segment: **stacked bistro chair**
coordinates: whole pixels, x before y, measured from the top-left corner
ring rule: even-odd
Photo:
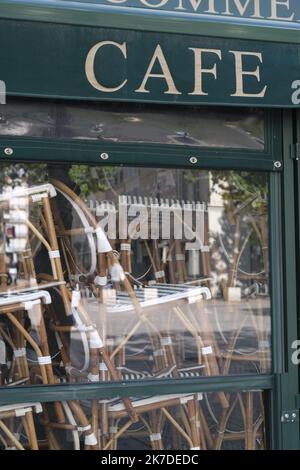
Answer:
[[[164,285],[153,288],[134,289],[117,259],[110,244],[97,224],[94,217],[80,198],[61,182],[57,181],[51,181],[57,190],[78,210],[79,206],[80,221],[86,234],[94,231],[97,235],[98,264],[99,268],[94,282],[98,287],[98,295],[89,301],[89,313],[95,318],[98,312],[100,312],[102,322],[100,328],[111,361],[115,364],[119,379],[133,379],[169,376],[196,376],[203,367],[202,363],[187,370],[178,367],[170,335],[167,328],[158,327],[153,318],[167,306],[169,310],[168,320],[175,307],[178,303],[187,304],[201,301],[203,294],[206,298],[210,298],[210,293],[207,288],[176,286],[171,289],[166,289]],[[141,330],[145,333],[153,356],[153,367],[151,374],[130,369],[126,365],[127,356],[126,348],[134,334]],[[80,228],[68,230],[61,224],[58,233],[62,243],[67,243],[64,237],[79,233]],[[101,379],[116,378],[103,360],[99,365]],[[101,403],[102,413],[109,421],[115,409],[107,403]],[[109,290],[105,289],[108,269],[110,273],[114,288]],[[137,417],[138,401],[134,400],[131,404],[135,420]],[[89,372],[86,377],[90,380],[99,381],[99,376],[95,373]],[[109,424],[102,422],[101,430],[107,432]],[[81,372],[72,368],[70,373],[76,376]],[[116,325],[121,324],[119,338],[116,330]],[[161,396],[156,401],[156,407],[160,408]],[[130,425],[132,419],[126,423],[126,430]],[[153,405],[153,398],[150,402],[150,410]],[[108,429],[117,429],[114,424]],[[94,269],[89,267],[87,275]],[[191,327],[195,336],[195,328]],[[71,258],[69,264],[70,268],[72,264]],[[113,331],[109,330],[113,324]],[[126,410],[126,405],[123,400],[123,404]],[[71,252],[65,248],[65,252]],[[57,326],[57,331],[61,328]]]
[[[169,248],[169,261],[160,259],[160,249],[156,243],[150,248],[148,242],[144,243],[155,274],[155,282],[148,285],[137,284],[131,274],[131,239],[120,240],[120,254],[116,252],[92,213],[81,198],[61,181],[51,179],[50,184],[31,187],[18,187],[0,194],[0,208],[5,235],[0,250],[0,326],[1,386],[87,382],[96,383],[113,380],[135,380],[173,377],[179,378],[220,375],[228,369],[230,359],[218,360],[220,352],[203,299],[211,299],[209,287],[185,284],[184,256],[180,242],[173,242]],[[69,445],[75,449],[115,449],[121,441],[137,430],[154,450],[170,447],[195,449],[220,448],[233,407],[228,394],[218,392],[215,397],[222,411],[216,439],[211,433],[201,394],[171,394],[166,396],[118,398],[113,400],[65,401],[48,404],[19,404],[0,407],[0,437],[3,448],[36,449],[45,447],[55,450],[64,448],[64,436],[68,435]],[[258,422],[250,422],[254,396],[248,395],[245,416],[247,431],[247,446],[251,449],[259,428]],[[68,207],[74,215],[76,226],[70,225],[63,213],[62,207]],[[164,270],[167,262],[169,275],[173,272],[173,284],[167,284]],[[197,360],[188,364],[191,349]],[[87,256],[81,256],[82,244],[87,250]],[[172,250],[177,264],[175,269],[171,257]],[[76,243],[77,237],[85,242]],[[22,432],[22,440],[16,438]],[[202,260],[207,261],[206,253]],[[176,268],[179,275],[175,278]]]

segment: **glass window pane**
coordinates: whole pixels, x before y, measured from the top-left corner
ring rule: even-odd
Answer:
[[[69,102],[63,102],[16,100],[10,99],[6,106],[1,108],[0,121],[0,135],[11,136],[43,137],[65,139],[80,139],[94,140],[102,142],[150,143],[225,148],[239,148],[263,151],[264,147],[264,114],[262,110],[256,109],[247,109],[205,108],[179,106],[177,107],[123,103],[93,103],[81,104]]]
[[[2,373],[2,385],[18,384],[92,382],[176,377],[180,378],[244,374],[262,374],[271,372],[269,272],[268,173],[89,166],[82,165],[10,164],[1,163],[0,226],[0,337]]]
[[[55,107],[53,103],[49,101],[42,101],[36,102],[29,100],[18,100],[11,98],[5,106],[1,107],[0,112],[0,136],[15,137],[34,137],[38,138],[43,137],[54,137],[56,124],[55,121]]]
[[[128,398],[125,403],[120,398],[110,399],[75,401],[67,401],[51,403],[39,403],[11,405],[0,407],[0,419],[11,418],[5,422],[6,429],[2,429],[0,448],[5,449],[96,450],[94,449],[123,451],[134,450],[261,450],[266,449],[264,394],[260,391],[225,393],[224,392],[162,395]],[[229,401],[226,409],[222,404],[221,394]],[[130,407],[134,422],[129,417],[127,408]],[[25,427],[29,419],[33,425]],[[15,437],[12,441],[8,431]]]

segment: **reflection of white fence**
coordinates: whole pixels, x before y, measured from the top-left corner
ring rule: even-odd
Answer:
[[[206,203],[197,201],[198,202],[192,201],[176,200],[172,199],[164,198],[141,197],[125,195],[121,195],[119,198],[119,204],[133,205],[142,205],[148,208],[157,207],[172,210],[173,208],[195,210],[202,211],[207,211],[207,207]]]
[[[118,212],[119,206],[126,206],[127,208],[134,206],[145,208],[149,210],[153,209],[164,210],[171,212],[175,210],[201,212],[207,212],[207,204],[199,201],[190,201],[167,199],[160,199],[148,197],[120,195],[117,204],[111,201],[99,201],[95,199],[89,199],[89,208],[98,215],[102,215],[103,211],[110,212]]]
[[[104,217],[102,227],[107,233],[109,239],[116,239],[116,227],[118,226],[119,239],[133,238],[134,239],[163,239],[168,240],[172,238],[176,240],[195,241],[192,243],[187,243],[186,250],[202,250],[207,251],[207,247],[204,247],[204,218],[207,211],[207,204],[199,201],[188,201],[163,198],[162,199],[147,197],[124,195],[118,197],[118,203],[106,201],[89,200],[89,208],[95,213],[97,217]],[[105,227],[107,224],[107,231]]]

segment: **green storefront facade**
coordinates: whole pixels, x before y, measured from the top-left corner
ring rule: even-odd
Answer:
[[[40,248],[32,240],[33,264],[38,283],[25,287],[13,279],[12,268],[23,281],[28,273],[20,264],[21,250],[6,256],[7,271],[2,271],[0,310],[0,338],[4,347],[0,396],[0,419],[8,429],[8,414],[23,404],[32,409],[35,433],[27,422],[19,442],[25,448],[126,448],[175,449],[235,448],[300,449],[299,408],[299,274],[300,232],[299,168],[300,148],[300,6],[298,1],[162,0],[0,1],[0,79],[6,90],[6,104],[0,105],[1,196],[1,230],[7,230],[6,201],[17,193],[7,193],[7,187],[17,188],[13,180],[31,181],[32,188],[50,182],[60,196],[64,195],[65,210],[51,206],[58,246],[49,227],[51,220],[45,200],[32,197],[30,204],[38,202],[27,225],[38,240],[30,224],[34,222],[48,244],[53,276],[44,267]],[[97,247],[97,268],[89,270],[86,265],[94,256],[81,254],[86,242],[92,251],[89,229],[94,220],[75,194],[87,205],[100,199],[112,201],[116,194],[145,201],[149,195],[162,201],[186,199],[193,207],[203,200],[208,206],[197,268],[192,268],[193,252],[180,251],[178,243],[150,235],[139,245],[136,237],[117,234],[112,250]],[[117,331],[118,318],[106,322],[107,343],[89,339],[89,361],[78,365],[85,352],[84,328],[75,323],[64,322],[60,314],[62,299],[83,317],[74,292],[81,291],[84,306],[98,297],[104,306],[102,290],[118,291],[120,282],[133,303],[137,318],[131,333]],[[59,314],[45,310],[46,337],[51,352],[33,334],[37,331],[27,298],[13,296],[41,291],[43,284]],[[210,289],[206,308],[188,298],[188,306],[172,303],[186,301],[185,286]],[[68,239],[75,220],[84,226],[87,242]],[[168,308],[168,326],[155,322],[156,314],[146,326],[147,307],[160,315]],[[127,277],[114,277],[112,253],[117,252]],[[160,301],[156,305],[151,296],[140,300],[139,291],[148,284]],[[68,356],[67,360],[58,349],[50,331],[60,335]],[[77,211],[70,226],[61,228],[57,220],[68,223],[68,209]],[[2,448],[18,446],[4,430]],[[23,411],[15,414],[10,430],[16,435],[20,417]],[[100,278],[97,294],[89,279],[97,271]],[[61,182],[74,189],[72,193],[56,182],[64,168]],[[17,369],[20,356],[30,364]],[[172,307],[159,303],[165,294]],[[63,259],[62,272],[59,276],[58,255]],[[163,290],[162,283],[174,289],[175,294]],[[211,327],[200,318],[208,313]],[[149,271],[145,260],[148,252],[151,261]],[[41,403],[40,416],[32,407]],[[112,307],[111,315],[124,315]],[[44,211],[38,226],[38,210]],[[163,349],[157,348],[157,334]],[[84,272],[86,282],[77,277]],[[193,411],[198,419],[194,428]]]

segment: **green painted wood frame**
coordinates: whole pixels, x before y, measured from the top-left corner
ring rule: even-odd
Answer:
[[[196,392],[224,390],[228,391],[247,390],[268,390],[268,394],[270,447],[280,449],[299,448],[299,423],[287,424],[281,422],[282,411],[295,408],[295,398],[298,392],[298,368],[290,362],[290,345],[295,336],[297,319],[296,306],[295,216],[293,176],[293,162],[290,157],[290,149],[293,142],[293,130],[292,111],[266,111],[266,152],[195,149],[171,146],[112,144],[104,148],[102,143],[73,143],[69,141],[54,141],[39,139],[13,138],[0,140],[0,157],[2,161],[30,161],[83,162],[93,164],[101,164],[100,154],[104,151],[108,152],[111,158],[104,164],[124,165],[161,166],[164,157],[163,165],[170,167],[220,168],[270,171],[270,224],[272,321],[273,375],[217,377],[186,380],[155,380],[93,384],[52,385],[48,386],[14,387],[0,389],[0,404],[34,401],[48,401],[103,397],[169,393],[170,389],[179,392]],[[15,153],[10,157],[6,157],[3,151],[5,147],[12,147]],[[197,155],[198,161],[196,165],[191,165],[188,157]],[[280,169],[275,168],[274,161],[281,161],[282,165]]]
[[[283,335],[273,335],[273,353],[278,356],[276,362],[279,368],[274,370],[274,386],[270,395],[270,403],[271,409],[269,425],[272,430],[271,435],[271,449],[300,449],[299,420],[292,423],[284,422],[282,418],[284,411],[297,410],[297,398],[299,390],[299,365],[292,363],[292,344],[297,338],[298,327],[297,312],[297,281],[296,275],[297,263],[295,253],[299,253],[299,233],[298,237],[298,248],[297,243],[296,221],[298,214],[295,186],[295,168],[297,164],[291,157],[293,153],[292,148],[295,140],[293,112],[283,111],[283,151],[284,171],[281,176],[275,175],[271,179],[271,210],[273,222],[273,228],[278,234],[271,234],[271,258],[273,278],[272,286],[274,289],[274,284],[283,287],[282,296],[274,292],[272,296],[274,313],[277,309],[283,313],[272,320],[278,324],[273,326],[274,331],[282,330]],[[280,238],[276,236],[281,233]],[[276,282],[274,277],[278,278]]]
[[[0,139],[0,160],[3,159],[16,161],[47,162],[59,161],[64,162],[72,162],[90,164],[133,165],[187,168],[210,168],[239,169],[275,171],[282,171],[281,131],[281,111],[277,111],[265,110],[265,151],[256,151],[252,150],[207,148],[194,146],[127,143],[96,142],[83,139],[79,141],[59,139],[60,140],[39,138],[4,137]],[[6,157],[4,150],[8,147],[13,148],[13,153],[11,157]],[[104,161],[99,156],[104,152],[109,155],[109,159]],[[197,157],[197,163],[193,164],[189,161],[191,157]],[[279,168],[274,163],[279,161],[281,164]]]

